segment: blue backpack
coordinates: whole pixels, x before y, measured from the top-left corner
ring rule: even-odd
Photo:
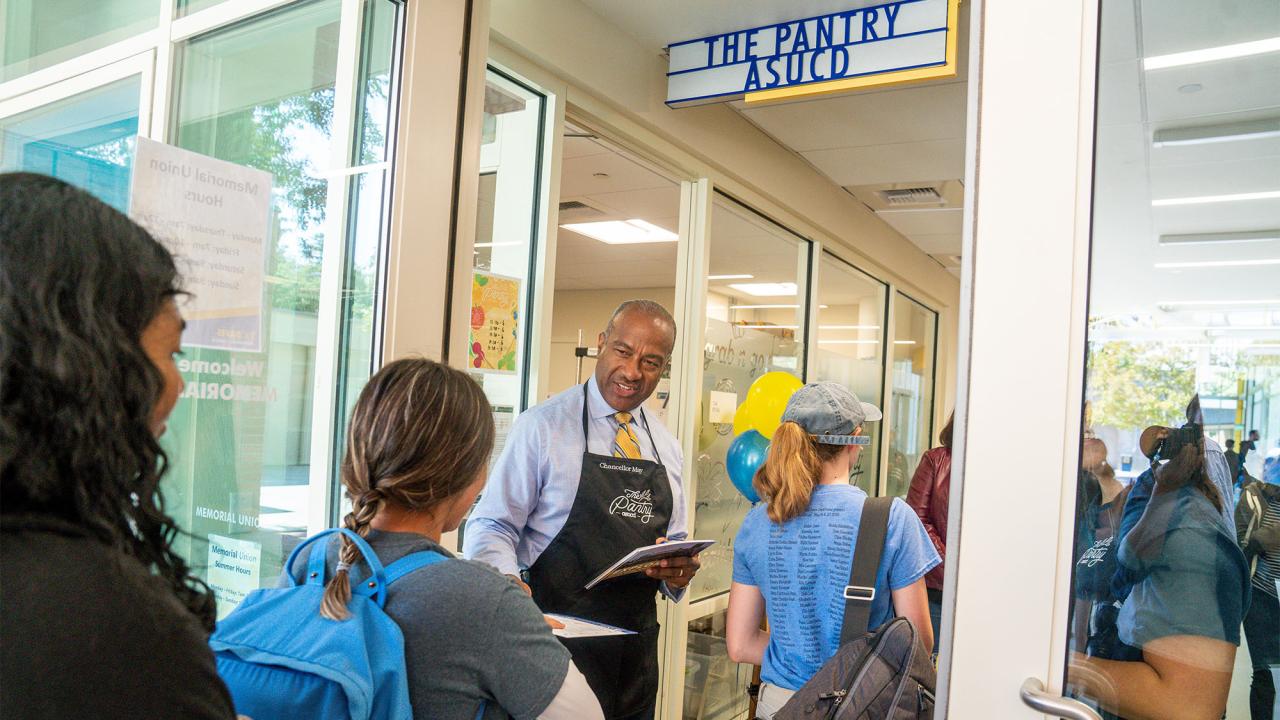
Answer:
[[[431,550],[408,555],[384,567],[365,539],[344,528],[326,530],[300,543],[284,565],[291,587],[256,589],[218,625],[209,642],[216,656],[217,668],[233,698],[237,713],[259,720],[294,718],[349,718],[357,720],[403,720],[412,716],[406,673],[403,635],[397,623],[383,611],[388,586],[409,573],[446,558]],[[338,622],[320,615],[326,575],[326,548],[331,535],[340,532],[356,544],[372,572],[366,582],[353,582],[348,619]],[[301,550],[314,542],[304,584],[298,584],[291,570]]]

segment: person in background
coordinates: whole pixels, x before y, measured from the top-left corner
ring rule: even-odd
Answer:
[[[912,479],[906,501],[920,519],[933,545],[943,562],[931,570],[925,578],[931,623],[935,639],[940,637],[942,594],[946,553],[947,524],[951,463],[951,450],[954,415],[952,412],[939,435],[940,446],[924,453]]]
[[[1235,441],[1233,438],[1225,439],[1225,448],[1224,455],[1227,461],[1231,473],[1231,477],[1238,480],[1239,476],[1239,470],[1240,466],[1238,453],[1235,450]]]
[[[635,548],[687,536],[687,520],[681,478],[683,454],[679,443],[661,420],[651,419],[643,407],[669,366],[676,336],[676,324],[665,308],[650,300],[622,302],[599,337],[595,374],[581,386],[573,387],[520,414],[493,469],[493,477],[466,525],[464,554],[514,577],[524,572],[533,599],[544,612],[567,614],[635,631],[633,635],[566,639],[566,645],[604,707],[606,717],[645,720],[655,714],[658,683],[656,593],[678,602],[700,565],[697,557],[672,558],[641,573],[608,580],[586,591],[582,588],[596,575]]]
[[[763,501],[750,510],[736,536],[726,632],[727,653],[733,662],[763,665],[757,717],[767,720],[838,651],[845,606],[844,589],[848,583],[866,492],[848,483],[850,470],[856,465],[864,423],[882,418],[881,412],[837,383],[808,384],[792,396],[753,484]],[[924,576],[942,562],[927,532],[905,501],[894,499],[878,570],[868,629],[879,627],[896,615],[908,618],[915,626],[927,651],[932,651],[933,641]],[[760,630],[767,615],[770,630]]]
[[[1260,441],[1260,433],[1256,428],[1249,432],[1246,440],[1241,442],[1239,448],[1239,460],[1238,483],[1242,485],[1248,480],[1258,478],[1261,474],[1262,459],[1259,453],[1255,452]]]
[[[184,322],[174,299],[182,292],[172,256],[148,232],[96,198],[61,181],[34,174],[0,174],[0,596],[0,718],[152,718],[233,719],[232,700],[219,677],[206,639],[215,622],[214,597],[172,545],[181,531],[165,510],[160,486],[168,461],[157,440],[184,387],[173,357],[180,353]]]
[[[601,718],[600,708],[587,683],[523,589],[485,564],[455,559],[430,565],[403,577],[389,589],[385,610],[403,631],[410,699],[415,720],[471,720],[484,702],[484,718],[538,718],[571,720]],[[343,525],[366,539],[384,566],[414,552],[431,551],[453,557],[440,543],[442,534],[457,528],[484,485],[495,434],[492,411],[480,386],[465,373],[426,359],[400,359],[385,366],[366,383],[352,413],[340,479],[353,506]],[[355,545],[344,537],[342,543],[330,543],[322,614],[337,621],[346,618],[353,572],[366,578],[370,572]],[[297,581],[304,582],[309,548],[294,564]],[[290,586],[289,577],[282,575],[278,586]]]
[[[1237,535],[1251,574],[1252,601],[1243,623],[1253,671],[1250,696],[1251,716],[1253,720],[1272,720],[1276,697],[1272,668],[1280,664],[1280,601],[1277,596],[1277,582],[1280,578],[1280,485],[1255,480],[1245,484],[1235,511]]]

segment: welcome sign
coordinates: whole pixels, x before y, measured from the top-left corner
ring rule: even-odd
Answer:
[[[753,103],[955,76],[959,0],[903,0],[676,43],[669,46],[668,105],[673,107],[741,99]]]

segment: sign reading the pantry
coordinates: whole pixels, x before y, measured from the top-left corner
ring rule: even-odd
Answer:
[[[748,103],[787,99],[871,87],[949,77],[956,75],[959,0],[902,0],[670,44],[667,104],[673,107],[743,99]]]
[[[469,351],[470,367],[484,371],[511,373],[516,372],[517,362],[521,279],[475,271],[473,277]]]

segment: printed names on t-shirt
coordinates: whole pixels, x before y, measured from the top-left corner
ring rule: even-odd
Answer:
[[[795,644],[792,649],[800,652],[808,665],[821,665],[837,643],[844,612],[843,587],[847,584],[851,552],[858,526],[850,522],[844,507],[811,507],[804,516],[792,520],[783,527],[773,525],[770,530],[770,550],[768,554],[769,592],[769,613],[773,631],[790,634],[798,628],[802,636],[790,638]],[[819,599],[828,593],[831,599],[823,606]],[[808,630],[825,627],[826,636]]]

